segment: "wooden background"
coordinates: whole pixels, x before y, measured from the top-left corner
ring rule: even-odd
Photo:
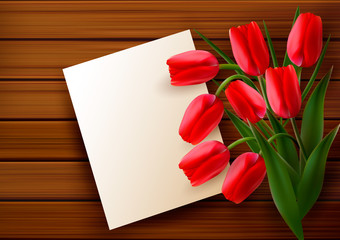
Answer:
[[[338,124],[340,117],[340,56],[340,1],[87,1],[0,1],[0,238],[31,239],[44,238],[63,239],[222,239],[289,239],[294,237],[277,212],[270,196],[267,181],[248,199],[240,205],[232,204],[219,195],[112,231],[108,230],[77,123],[61,69],[88,60],[187,29],[197,28],[231,56],[228,32],[230,27],[256,20],[262,29],[262,18],[266,21],[281,63],[285,48],[286,41],[296,7],[300,6],[302,12],[312,12],[323,17],[324,39],[331,33],[332,37],[319,78],[334,64],[335,68],[325,102],[326,133]],[[340,138],[337,137],[329,154],[323,191],[318,202],[303,221],[306,239],[340,239]],[[220,125],[225,143],[229,143],[239,137],[229,120],[224,118]],[[197,49],[211,49],[193,32]],[[233,151],[232,158],[247,150],[244,144]],[[301,76],[305,79],[310,76],[312,70],[306,69]],[[215,90],[215,86],[209,82],[209,91]],[[222,79],[229,72],[222,72],[218,77]]]

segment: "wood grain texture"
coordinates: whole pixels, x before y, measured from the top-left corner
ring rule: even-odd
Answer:
[[[198,29],[206,33],[208,38],[225,38],[230,27],[248,23],[252,20],[260,22],[265,19],[273,38],[286,38],[289,32],[296,7],[300,6],[302,12],[312,12],[323,17],[324,36],[331,34],[336,38],[340,37],[339,27],[340,19],[338,12],[340,5],[339,1],[280,1],[155,1],[104,1],[100,2],[92,1],[75,2],[71,1],[48,1],[34,2],[6,1],[0,2],[0,38],[89,38],[93,39],[98,38],[157,38],[187,29]]]
[[[91,171],[89,162],[0,162],[0,201],[19,200],[81,200],[79,201],[94,200],[99,201],[99,197]],[[326,166],[325,179],[322,192],[318,200],[340,200],[340,168],[339,162],[335,161],[329,161]],[[247,198],[247,201],[256,200],[271,200],[267,177],[264,181],[254,193]],[[217,201],[219,200],[226,201],[222,194],[206,199],[209,201]]]
[[[323,17],[324,39],[331,33],[332,37],[318,80],[334,64],[334,70],[327,94],[325,106],[325,133],[329,131],[339,123],[340,115],[339,95],[340,85],[340,14],[340,1],[313,1],[309,0],[295,1],[289,0],[235,1],[161,1],[157,0],[119,1],[112,0],[98,1],[75,0],[77,1],[0,1],[0,239],[236,239],[294,239],[293,235],[279,215],[271,199],[267,179],[244,204],[236,205],[225,200],[221,194],[109,232],[104,215],[62,72],[63,68],[115,52],[187,29],[199,29],[232,58],[228,34],[228,28],[256,20],[263,30],[262,19],[266,20],[280,63],[285,51],[286,41],[296,7],[300,6],[301,12],[312,12]],[[306,239],[340,239],[340,139],[337,137],[332,147],[327,164],[324,187],[319,200],[303,221]],[[226,144],[240,137],[230,122],[225,118],[219,126]],[[196,48],[213,52],[207,44],[192,30]],[[232,158],[248,150],[244,144],[232,150]],[[302,79],[308,79],[313,69],[304,69]],[[221,71],[217,78],[222,79],[231,74],[231,71]],[[209,92],[215,92],[216,86],[212,83],[208,83]],[[225,105],[229,108],[226,98],[222,96]]]
[[[0,45],[0,79],[29,79],[33,80],[40,79],[64,79],[62,69],[70,66],[115,52],[147,42],[149,40],[137,40],[133,41],[125,40],[107,40],[105,41],[85,40],[26,40],[22,41],[14,40],[3,40]],[[327,72],[333,64],[334,67],[332,79],[340,79],[340,59],[338,56],[340,49],[340,42],[336,41],[331,41],[328,48],[327,53],[320,71],[320,77]],[[223,39],[214,40],[214,43],[222,49],[228,56],[232,57],[232,54],[229,40],[224,35]],[[278,40],[273,42],[276,51],[278,56],[279,62],[282,62],[284,54],[286,50],[286,40]],[[217,56],[220,63],[225,63],[203,40],[195,40],[196,49],[207,50],[211,52]],[[315,68],[312,67],[303,69],[303,78],[309,78]],[[223,79],[232,73],[231,71],[221,71],[217,78]],[[199,36],[192,31],[193,36]],[[172,34],[177,32],[173,30]]]
[[[88,160],[77,122],[75,121],[0,121],[0,161],[9,161],[13,160],[20,161],[71,161]],[[219,124],[224,143],[229,144],[241,137],[229,120],[224,120]],[[335,139],[329,154],[329,159],[338,159],[340,154],[340,136]],[[240,144],[232,150],[231,157],[234,158],[246,151],[250,151],[246,144]],[[327,120],[325,127],[325,133],[327,133],[339,124],[339,120]],[[290,126],[287,130],[292,134]],[[299,125],[301,121],[297,121]]]
[[[202,201],[143,220],[108,232],[101,204],[97,202],[0,202],[0,231],[4,238],[31,238],[35,239],[44,238],[103,239],[263,239],[294,239],[292,234],[284,224],[272,201],[248,202],[238,205],[226,201],[220,202],[207,202]],[[338,219],[340,212],[340,203],[332,201],[318,202],[305,218],[303,222],[306,239],[338,239],[340,226]]]
[[[72,120],[76,119],[71,101],[65,81],[0,81],[0,120],[46,120],[50,119],[55,120],[63,120],[67,119]],[[325,100],[325,119],[339,119],[340,105],[338,104],[340,100],[340,81],[331,81],[329,85]],[[214,93],[218,87],[212,82],[207,82],[209,93]],[[220,96],[225,105],[229,110],[231,107],[223,93]],[[306,81],[302,81],[301,85],[303,90],[307,83]],[[298,116],[298,117],[300,118],[302,114],[302,110]],[[314,87],[318,82],[316,81]]]

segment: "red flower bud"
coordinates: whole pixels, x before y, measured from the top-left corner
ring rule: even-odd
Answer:
[[[237,204],[241,203],[244,200],[260,185],[264,178],[266,174],[266,169],[264,160],[259,154],[251,152],[246,152],[237,157],[231,165],[228,171],[222,188],[222,192],[227,199]]]
[[[193,144],[197,144],[210,134],[211,131],[218,125],[222,118],[224,110],[223,102],[219,98],[214,95],[210,94],[202,94],[194,99],[189,105],[185,112],[179,129],[179,133],[183,140]]]
[[[248,24],[236,27],[232,27],[229,31],[229,35],[233,54],[237,63],[244,72],[250,75],[254,76],[258,76],[263,74],[269,65],[269,54],[268,49],[260,29],[256,22],[252,22]]]
[[[250,122],[255,123],[262,119],[266,112],[266,105],[264,100],[260,93],[242,81],[237,80],[230,83],[225,92],[227,98],[233,108],[238,116],[245,121],[249,120]]]
[[[289,35],[287,45],[287,52],[290,59],[295,65],[302,67],[309,67],[313,65],[318,59],[320,55],[322,48],[322,22],[320,17],[315,15],[311,13],[304,13],[299,15]]]
[[[194,148],[188,153],[184,156],[179,164],[179,168],[182,169],[190,181],[192,186],[198,186],[204,183],[212,178],[216,176],[224,170],[228,163],[230,158],[230,153],[226,146],[220,142],[216,141],[208,141],[202,143],[198,145]]]
[[[300,110],[301,106],[301,92],[297,76],[294,67],[290,65],[286,67],[270,68],[266,69],[266,89],[269,102],[274,112],[279,116],[285,118],[292,118],[296,116]]]
[[[218,61],[214,55],[209,52],[201,50],[193,50],[185,52],[173,56],[167,60],[167,65],[169,65],[169,69],[171,80],[171,84],[175,86],[182,86],[189,85],[198,84],[206,82],[210,80],[216,76],[219,70],[219,65]]]

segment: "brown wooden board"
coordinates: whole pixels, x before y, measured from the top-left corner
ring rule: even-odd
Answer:
[[[0,202],[0,232],[3,238],[21,238],[42,239],[50,238],[57,239],[62,238],[71,239],[272,239],[294,239],[293,235],[285,224],[271,201],[246,202],[238,205],[226,201],[220,202],[199,202],[158,215],[111,231],[107,231],[107,226],[100,202],[65,202]],[[320,201],[312,209],[303,222],[306,239],[338,239],[340,226],[339,216],[340,212],[340,203],[336,201]]]
[[[75,121],[0,121],[0,161],[71,161],[88,160],[77,122]],[[222,135],[225,144],[229,144],[241,137],[229,120],[224,120],[219,124]],[[335,140],[329,153],[329,159],[338,159],[340,154],[340,137],[338,136]],[[231,157],[234,158],[246,151],[250,151],[246,144],[241,144],[234,148],[231,153]],[[339,120],[327,120],[325,126],[325,133],[327,133],[339,124]],[[288,129],[291,134],[293,133],[289,125]]]
[[[1,27],[0,38],[88,38],[92,39],[97,38],[157,38],[187,29],[199,29],[206,33],[208,38],[225,38],[230,27],[248,23],[253,20],[260,23],[265,20],[274,38],[284,38],[288,36],[296,8],[300,6],[302,12],[312,12],[322,17],[325,37],[331,34],[337,39],[340,35],[338,29],[340,18],[338,11],[340,5],[339,1],[280,1],[100,1],[42,1],[38,2],[28,1],[6,1],[0,2],[0,29]]]
[[[104,41],[92,40],[9,40],[4,40],[0,42],[0,79],[28,79],[32,80],[43,79],[64,79],[62,69],[70,66],[115,52],[147,42],[150,40],[112,40]],[[332,76],[333,79],[340,79],[340,59],[338,56],[340,49],[340,42],[332,40],[329,45],[326,56],[320,71],[319,78],[328,71],[331,66],[335,66]],[[278,40],[273,42],[275,48],[277,52],[279,62],[283,62],[283,57],[286,50],[286,40]],[[212,41],[223,50],[228,56],[232,57],[230,42],[225,35],[225,38]],[[196,49],[207,50],[218,56],[210,47],[209,45],[202,40],[195,40]],[[314,70],[314,66],[303,70],[302,78],[309,78]],[[220,79],[225,78],[233,72],[229,71],[221,71],[217,77]],[[221,57],[217,57],[220,63],[226,63]]]
[[[56,200],[93,200],[100,201],[90,167],[89,162],[0,162],[0,200]],[[340,183],[340,164],[336,161],[328,161],[325,174],[325,179],[323,189],[319,199],[322,200],[340,200],[340,188],[338,187]],[[271,200],[271,197],[267,180],[265,177],[265,181],[261,185],[247,200]],[[207,199],[211,201],[221,200],[226,201],[222,194]]]
[[[0,81],[0,120],[32,120],[36,119],[45,120],[63,120],[67,119],[74,120],[76,119],[68,90],[65,81]],[[338,119],[340,110],[339,99],[340,101],[340,81],[336,80],[330,82],[325,100],[325,119]],[[215,93],[217,86],[216,84],[210,81],[208,84],[209,93]],[[223,91],[220,96],[226,108],[231,109],[231,107],[226,98]],[[301,88],[304,89],[308,81],[302,81]],[[297,118],[301,118],[302,112],[301,110]],[[317,80],[314,85],[318,84]],[[130,95],[126,97],[134,97]]]
[[[339,124],[340,114],[339,100],[340,80],[340,14],[340,1],[282,1],[263,0],[259,1],[162,1],[157,0],[119,1],[110,0],[98,1],[74,0],[42,1],[0,1],[0,239],[180,239],[294,239],[293,235],[278,213],[271,199],[267,179],[244,203],[237,205],[225,200],[221,194],[193,204],[146,219],[112,231],[108,230],[105,218],[62,72],[63,68],[191,28],[197,49],[213,51],[192,29],[197,28],[232,58],[228,33],[228,28],[256,20],[263,32],[262,20],[266,20],[279,61],[282,62],[287,39],[296,7],[300,6],[301,12],[312,12],[323,17],[324,40],[332,33],[332,37],[318,80],[333,64],[334,70],[326,97],[325,110],[325,134]],[[340,239],[340,140],[338,136],[331,149],[326,168],[324,187],[317,203],[303,221],[306,239]],[[224,141],[228,144],[240,137],[226,116],[220,125]],[[243,144],[232,150],[232,159],[249,149]],[[302,88],[314,69],[303,69],[302,78]],[[233,71],[221,71],[216,78],[220,80],[230,75]],[[213,83],[208,83],[209,92],[213,93],[217,88]],[[229,108],[226,98],[222,95],[225,106]],[[215,53],[221,63],[222,59]]]

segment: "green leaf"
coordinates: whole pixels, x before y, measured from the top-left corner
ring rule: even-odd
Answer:
[[[287,66],[291,64],[292,65],[296,68],[297,66],[291,62],[288,56],[288,55],[287,51],[286,51],[283,63],[283,66]],[[295,22],[297,18],[300,14],[300,10],[299,7],[297,7],[294,18],[292,26],[293,27]]]
[[[279,66],[278,65],[278,64],[274,48],[272,42],[270,35],[264,20],[263,21],[264,26],[267,39],[268,44],[270,51],[273,63],[274,68]]]
[[[272,196],[275,204],[282,217],[293,232],[299,239],[303,239],[303,231],[298,207],[293,187],[286,167],[278,155],[271,146],[266,140],[258,131],[254,126],[254,125],[249,122],[252,131],[261,149],[263,158],[264,158],[266,167],[269,184]]]
[[[298,192],[297,196],[298,204],[300,209],[301,219],[305,216],[312,207],[316,201],[321,191],[323,183],[326,162],[328,153],[332,143],[339,129],[339,125],[331,131],[316,147],[307,160],[305,168],[301,179],[298,188]]]
[[[311,88],[315,80],[320,68],[322,63],[328,46],[330,39],[330,34],[329,36],[322,51],[318,61],[316,65],[313,73],[309,81],[302,94],[302,101],[304,101],[304,100]]]
[[[276,140],[277,144],[277,149],[279,153],[295,170],[299,170],[299,159],[297,151],[294,143],[295,142],[288,138],[279,138]],[[274,131],[276,134],[283,133],[287,134],[287,132],[285,129],[275,117],[272,113],[268,111],[267,115],[272,126]]]
[[[195,29],[194,29],[199,36],[213,48],[224,60],[230,64],[235,64],[235,62],[230,58],[219,48],[207,38],[197,30]],[[243,75],[245,75],[243,71],[241,70],[235,70],[236,73]]]
[[[247,124],[231,112],[229,110],[225,109],[225,111],[229,118],[232,122],[243,138],[248,137],[253,137],[253,136],[252,132]],[[247,141],[247,143],[250,148],[253,152],[257,153],[261,150],[260,149],[256,141],[254,140],[250,140],[252,141]]]
[[[314,90],[309,99],[304,109],[301,128],[301,138],[306,151],[307,158],[313,150],[319,143],[323,137],[324,119],[324,101],[327,88],[332,72],[333,66],[329,71],[320,81]]]

